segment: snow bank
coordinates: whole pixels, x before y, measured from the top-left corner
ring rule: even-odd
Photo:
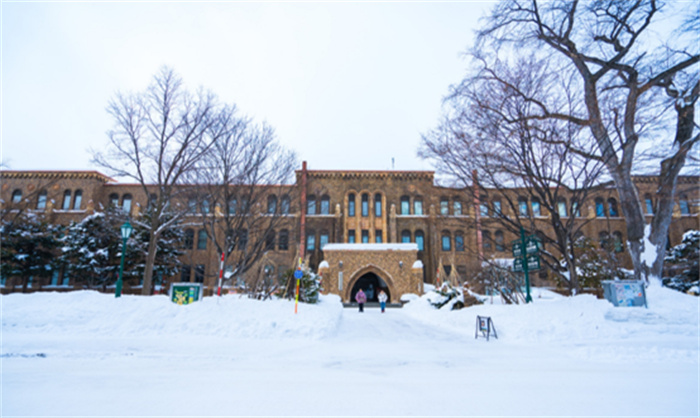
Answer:
[[[174,335],[191,336],[204,335],[216,337],[277,339],[294,338],[321,339],[335,333],[343,309],[339,297],[334,295],[322,296],[318,305],[299,304],[298,314],[294,315],[294,301],[280,300],[259,301],[236,295],[227,295],[220,298],[208,297],[199,302],[181,306],[173,303],[164,295],[147,297],[130,295],[125,295],[118,299],[111,295],[90,291],[80,291],[65,293],[44,292],[31,294],[12,294],[2,296],[2,325],[4,333],[38,333],[42,334],[108,336],[112,337]]]

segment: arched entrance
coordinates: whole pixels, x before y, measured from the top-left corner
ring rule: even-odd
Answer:
[[[358,278],[352,288],[350,298],[351,303],[355,301],[355,296],[361,288],[366,295],[368,302],[378,302],[378,295],[380,290],[384,290],[388,297],[388,301],[392,299],[389,291],[389,287],[383,279],[373,272],[368,272]]]

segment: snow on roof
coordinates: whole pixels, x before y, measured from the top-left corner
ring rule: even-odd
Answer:
[[[384,243],[380,244],[374,243],[375,244],[365,243],[357,243],[353,244],[326,244],[323,249],[324,251],[331,250],[340,250],[363,251],[403,251],[418,250],[418,247],[416,243]]]
[[[416,260],[413,265],[412,268],[416,269],[419,268],[423,268],[424,266],[421,260]]]
[[[318,265],[318,267],[319,269],[324,268],[329,268],[329,263],[325,260]]]

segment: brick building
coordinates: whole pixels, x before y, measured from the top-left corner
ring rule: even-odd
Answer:
[[[433,171],[352,171],[308,170],[305,163],[297,172],[295,185],[277,187],[273,211],[282,211],[283,219],[272,237],[267,255],[260,260],[261,268],[278,274],[294,266],[297,257],[302,256],[311,267],[323,274],[325,291],[339,294],[346,301],[350,300],[358,286],[387,289],[393,303],[404,293],[421,291],[423,282],[434,283],[438,273],[464,282],[469,280],[479,271],[482,258],[512,259],[510,243],[516,236],[501,228],[491,215],[497,210],[508,216],[519,216],[518,212],[527,214],[546,228],[547,216],[532,199],[520,198],[517,208],[502,204],[499,193],[487,189],[478,199],[468,191],[436,185]],[[148,204],[148,197],[140,185],[119,183],[96,171],[6,171],[0,171],[2,212],[13,211],[13,205],[26,204],[27,209],[43,213],[49,222],[66,225],[111,205],[120,207],[132,217],[137,217]],[[626,230],[615,189],[610,184],[597,187],[578,209],[584,235],[597,241],[612,239],[622,264],[629,268],[631,264],[624,247]],[[198,227],[188,227],[186,235],[195,245],[186,246],[181,273],[165,281],[201,281],[209,293],[215,288],[219,271],[219,255]],[[679,243],[685,230],[700,229],[698,177],[681,177],[678,184],[677,200],[669,235],[670,245]],[[653,216],[652,192],[656,186],[656,177],[642,176],[635,179],[648,220]],[[54,277],[33,285],[32,290],[61,288],[72,289],[74,277]],[[541,271],[533,280],[535,285],[554,285],[546,271]],[[13,278],[3,278],[4,292],[14,291]],[[206,208],[206,215],[217,219],[223,208]],[[571,210],[564,201],[559,215],[567,217]],[[137,287],[139,283],[126,283],[125,291]],[[191,214],[190,224],[196,223],[197,215]],[[512,196],[518,196],[518,190],[511,190]],[[270,207],[257,210],[269,211]]]

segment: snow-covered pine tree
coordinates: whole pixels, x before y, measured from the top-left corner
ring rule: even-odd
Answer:
[[[696,295],[700,295],[700,269],[699,265],[700,251],[700,231],[694,230],[690,230],[685,233],[680,244],[672,248],[667,252],[665,274],[662,282],[664,286],[683,292]]]

